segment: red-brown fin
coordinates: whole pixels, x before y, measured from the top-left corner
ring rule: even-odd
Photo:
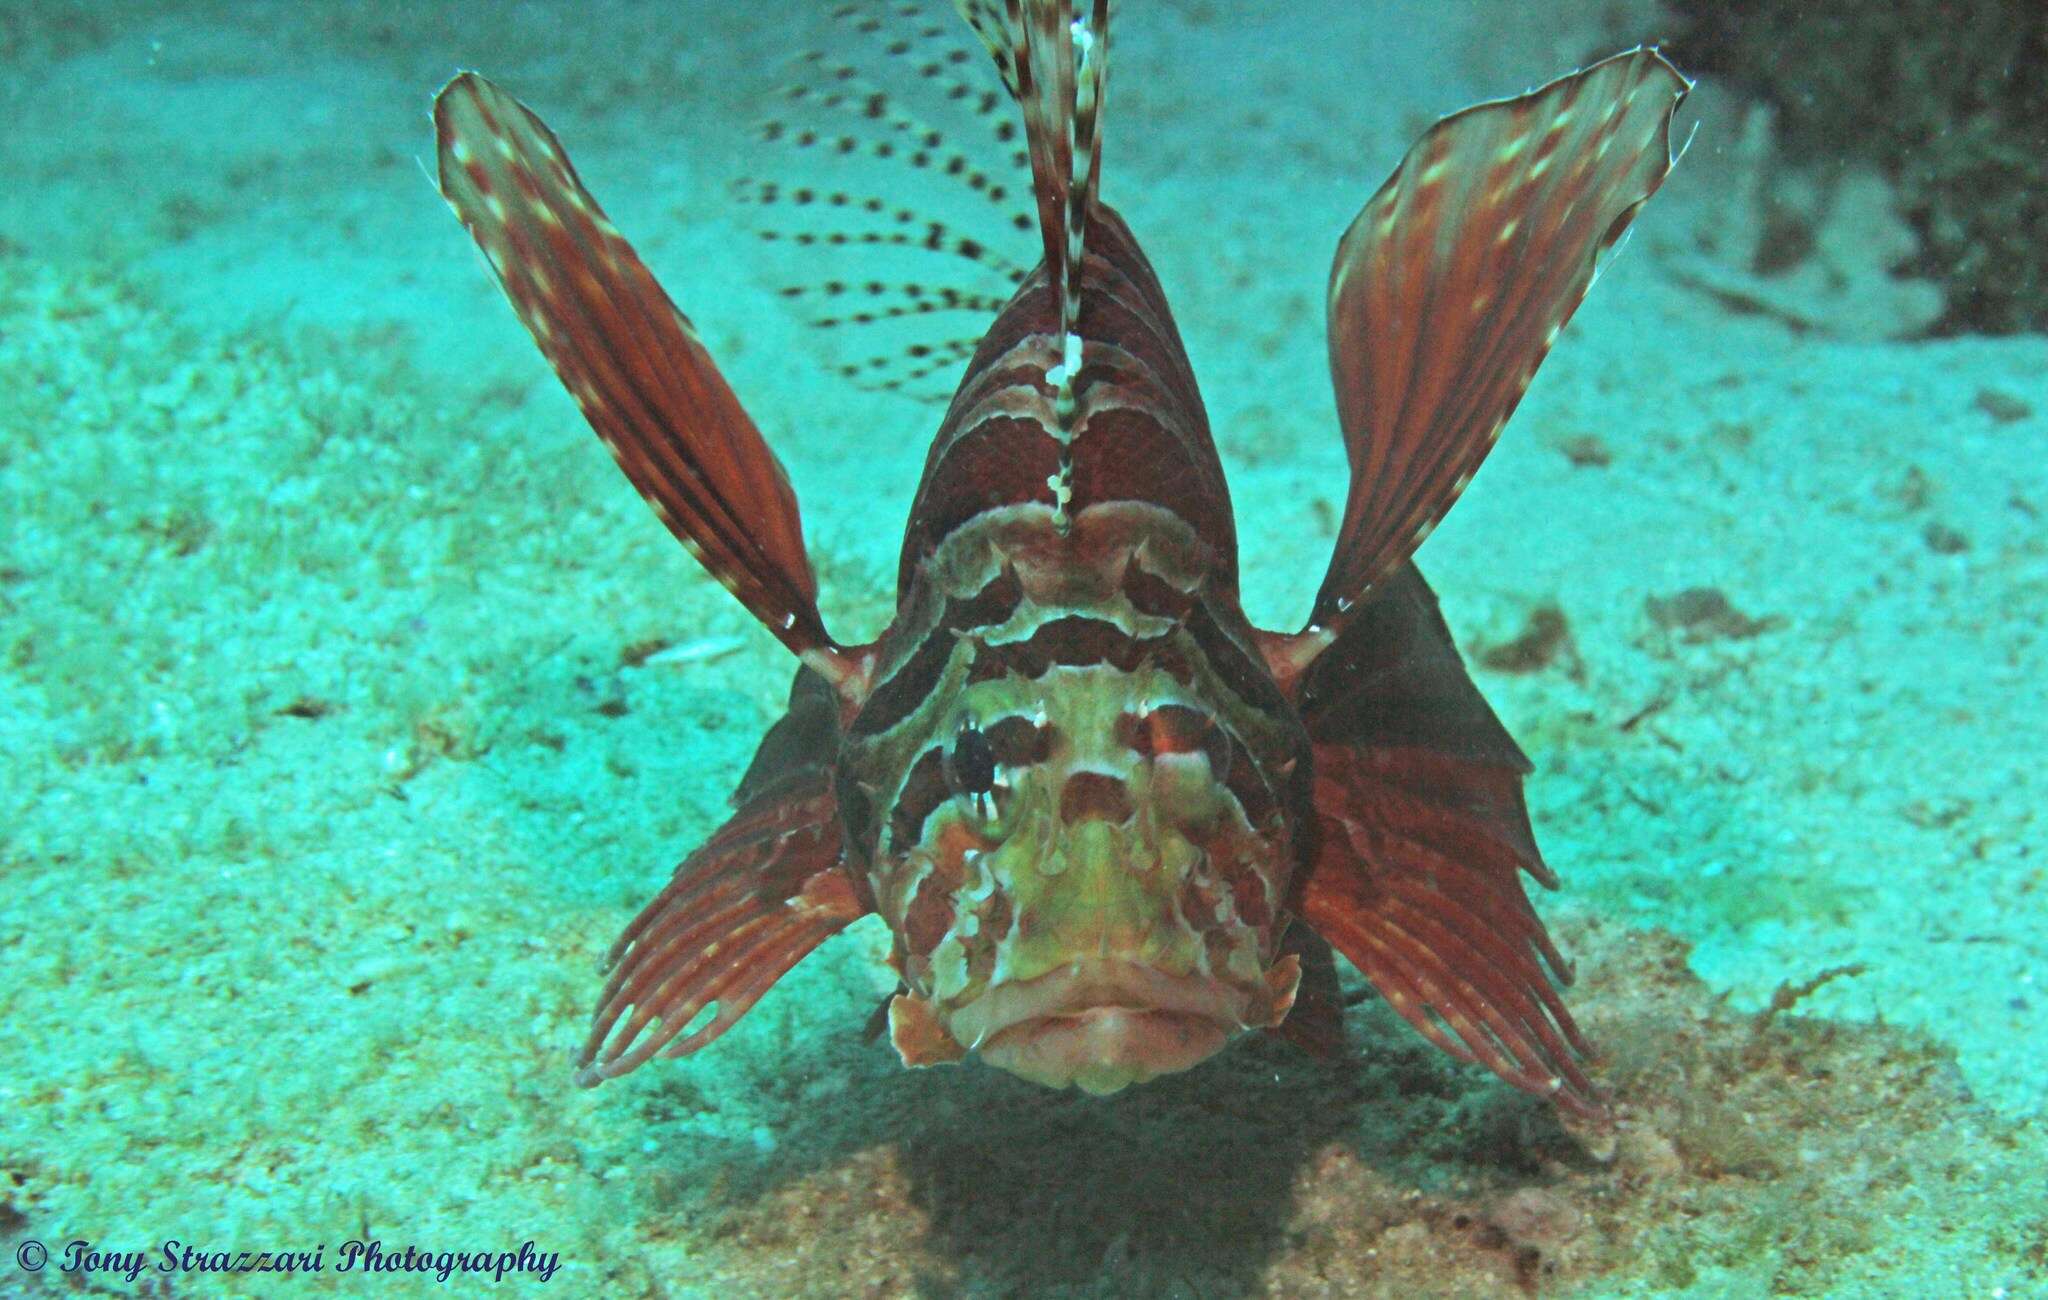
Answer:
[[[785,784],[808,780],[831,771],[840,747],[839,700],[827,678],[807,667],[799,667],[794,675],[784,714],[763,737],[730,802],[736,809],[775,792]]]
[[[442,89],[435,106],[441,192],[482,249],[520,317],[599,436],[672,533],[786,645],[818,666],[839,663],[815,606],[816,583],[803,542],[798,506],[782,467],[721,375],[698,336],[581,183],[554,134],[517,100],[474,73],[462,73]]]
[[[1456,759],[1526,775],[1533,767],[1489,706],[1468,673],[1433,592],[1416,566],[1408,561],[1383,578],[1345,623],[1343,631],[1295,681],[1291,697],[1312,740],[1380,748],[1426,748]]]
[[[870,910],[841,864],[841,831],[828,774],[820,768],[776,782],[737,811],[716,834],[679,866],[671,883],[640,913],[610,951],[612,970],[579,1062],[577,1082],[585,1087],[624,1074],[657,1055],[673,1057],[691,1054],[724,1033],[784,974],[821,942]],[[695,1018],[715,1004],[717,1012],[704,1025],[679,1038]]]
[[[1568,974],[1523,891],[1517,872],[1532,866],[1478,827],[1465,804],[1499,797],[1498,783],[1519,778],[1456,764],[1424,751],[1372,753],[1344,747],[1317,745],[1315,794],[1322,843],[1302,892],[1301,918],[1351,960],[1403,1018],[1448,1053],[1484,1065],[1508,1082],[1591,1118],[1602,1114],[1602,1103],[1581,1062],[1590,1050],[1553,985]]]
[[[1311,615],[1311,627],[1333,627],[1370,588],[1403,561],[1454,502],[1491,447],[1552,343],[1594,280],[1597,255],[1616,241],[1671,168],[1668,126],[1691,83],[1652,49],[1617,56],[1513,99],[1481,104],[1444,119],[1426,133],[1346,232],[1337,251],[1329,288],[1329,348],[1336,395],[1351,468],[1351,484],[1333,559]]]
[[[1405,564],[1379,586],[1298,684],[1297,707],[1313,742],[1318,848],[1301,887],[1300,918],[1357,966],[1402,1017],[1442,1048],[1585,1116],[1598,1116],[1603,1106],[1581,1063],[1588,1047],[1556,990],[1570,975],[1523,890],[1522,872],[1551,887],[1557,882],[1537,852],[1521,791],[1529,764],[1470,681],[1428,587],[1412,564]]]

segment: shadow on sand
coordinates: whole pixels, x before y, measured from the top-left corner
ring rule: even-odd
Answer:
[[[776,1150],[723,1163],[698,1225],[739,1248],[781,1251],[775,1218],[802,1215],[801,1235],[859,1250],[861,1240],[891,1240],[917,1295],[1211,1297],[1255,1293],[1275,1256],[1297,1245],[1290,1224],[1311,1158],[1333,1144],[1346,1147],[1392,1183],[1421,1188],[1511,1185],[1575,1149],[1545,1105],[1441,1058],[1375,1004],[1351,1013],[1352,1050],[1339,1061],[1318,1061],[1283,1043],[1254,1037],[1192,1071],[1104,1098],[1041,1089],[980,1065],[905,1072],[882,1043],[863,1048],[818,1039],[788,1060],[795,1078],[833,1077],[833,1105],[793,1105],[778,1121]],[[847,1259],[848,1277],[869,1271]],[[878,1215],[897,1220],[872,1233]]]

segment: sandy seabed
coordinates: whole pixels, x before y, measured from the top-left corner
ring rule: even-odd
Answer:
[[[840,272],[761,240],[738,177],[801,177],[813,161],[758,142],[795,54],[848,41],[822,11],[778,26],[707,5],[8,5],[0,13],[6,191],[0,194],[0,1061],[0,1292],[194,1295],[531,1287],[588,1296],[2048,1295],[2043,789],[2048,593],[2048,339],[1888,341],[1903,293],[1845,237],[1804,297],[1731,268],[1760,171],[1739,100],[1702,85],[1694,147],[1570,327],[1475,486],[1419,555],[1490,699],[1536,761],[1531,808],[1564,892],[1539,901],[1581,969],[1574,995],[1623,1109],[1615,1134],[1566,1133],[1544,1105],[1439,1057],[1371,1003],[1352,1014],[1357,1062],[1324,1066],[1263,1042],[1107,1103],[1041,1091],[979,1067],[908,1074],[858,1030],[891,983],[872,921],[821,949],[709,1052],[585,1092],[569,1085],[605,948],[678,857],[707,832],[787,685],[786,655],[662,531],[591,440],[423,176],[429,94],[458,65],[485,69],[551,120],[591,186],[691,316],[784,459],[804,501],[830,623],[851,641],[880,629],[906,505],[938,410],[833,373],[872,349],[852,332],[808,330],[775,287]],[[1645,13],[1587,4],[1529,21],[1512,6],[1231,6],[1190,1],[1121,10],[1104,191],[1146,243],[1176,308],[1232,480],[1254,621],[1291,626],[1323,570],[1344,471],[1324,370],[1320,293],[1336,234],[1431,118],[1656,34]],[[555,1253],[550,1280],[337,1271],[345,1241],[397,1250]],[[214,1251],[326,1251],[304,1276],[158,1271],[166,1240]],[[138,1276],[61,1272],[71,1241],[148,1255]],[[919,203],[929,179],[874,167],[865,184]]]

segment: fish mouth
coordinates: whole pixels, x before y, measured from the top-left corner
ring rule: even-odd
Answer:
[[[1290,955],[1272,969],[1263,985],[1248,987],[1201,974],[1171,975],[1139,962],[1081,961],[1027,981],[999,983],[952,1014],[948,1028],[959,1042],[979,1052],[987,1063],[1041,1085],[1057,1088],[1073,1085],[1097,1096],[1190,1068],[1216,1053],[1239,1031],[1278,1023],[1292,1002],[1299,966]]]

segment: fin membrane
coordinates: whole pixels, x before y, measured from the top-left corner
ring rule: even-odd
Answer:
[[[626,1073],[655,1056],[690,1055],[723,1034],[783,975],[820,943],[869,911],[840,865],[841,831],[828,774],[816,769],[770,783],[679,866],[672,881],[634,920],[610,952],[611,973],[579,1062],[577,1082],[585,1087]],[[712,1018],[692,1030],[692,1022],[715,1005]]]
[[[841,829],[829,781],[840,741],[837,695],[824,675],[801,666],[793,679],[786,713],[766,734],[732,798],[736,814],[678,868],[671,882],[633,921],[608,955],[611,972],[579,1064],[578,1082],[586,1086],[626,1073],[657,1054],[684,1056],[708,1044],[738,1020],[770,986],[824,939],[869,910],[840,864]],[[712,1019],[683,1038],[693,1019],[716,1005]]]
[[[443,89],[435,104],[441,192],[480,246],[520,317],[602,441],[672,533],[781,640],[798,654],[832,649],[815,606],[815,579],[803,542],[798,506],[782,467],[720,374],[690,322],[678,311],[581,183],[553,132],[514,98],[474,73],[461,73]]]
[[[1313,744],[1318,850],[1302,888],[1301,919],[1354,963],[1405,1020],[1454,1057],[1483,1064],[1505,1080],[1588,1117],[1602,1114],[1602,1104],[1581,1063],[1589,1048],[1555,988],[1570,974],[1526,897],[1522,872],[1553,888],[1557,881],[1537,852],[1521,792],[1529,764],[1470,682],[1426,584],[1412,565],[1405,565],[1381,586],[1304,678],[1300,709]]]
[[[1328,300],[1330,362],[1351,470],[1351,485],[1332,561],[1310,620],[1329,627],[1415,549],[1457,498],[1492,446],[1546,353],[1594,280],[1597,255],[1615,242],[1670,169],[1669,120],[1691,85],[1655,51],[1637,49],[1513,99],[1481,104],[1444,119],[1425,134],[1342,237],[1333,266]]]

